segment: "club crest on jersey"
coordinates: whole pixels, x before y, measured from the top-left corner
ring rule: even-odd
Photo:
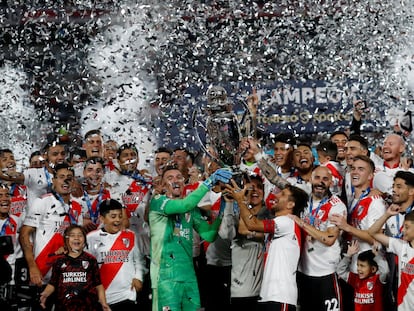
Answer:
[[[324,217],[325,213],[325,211],[323,210],[319,210],[317,214],[317,218],[323,219],[322,218]]]
[[[89,262],[87,261],[82,261],[82,266],[85,270],[86,269],[89,267]]]
[[[129,248],[130,242],[129,238],[122,238],[122,241],[126,248]]]
[[[365,206],[359,206],[357,212],[357,216],[359,216],[363,213],[364,207]]]
[[[374,283],[372,281],[368,281],[370,282],[367,282],[367,288],[368,290],[372,290],[374,286]]]

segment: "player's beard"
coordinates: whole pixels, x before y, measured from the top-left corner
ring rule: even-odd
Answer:
[[[319,199],[321,199],[326,196],[329,195],[329,187],[322,182],[316,185],[312,185],[312,195]],[[322,188],[324,189],[321,189]]]

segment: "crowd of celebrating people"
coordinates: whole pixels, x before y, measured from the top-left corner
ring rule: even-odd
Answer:
[[[414,171],[403,156],[406,149],[404,138],[395,132],[385,135],[379,155],[370,151],[368,141],[357,131],[350,134],[340,131],[333,132],[328,140],[317,143],[318,166],[315,161],[311,143],[289,132],[276,134],[272,141],[273,155],[265,153],[258,138],[244,137],[240,142],[241,165],[237,171],[221,167],[214,154],[217,150],[206,153],[200,165],[195,165],[193,154],[184,148],[170,149],[163,147],[154,150],[153,170],[139,170],[139,146],[129,142],[120,146],[113,140],[105,140],[98,129],[85,134],[82,149],[68,153],[70,142],[53,139],[40,151],[32,154],[29,167],[18,173],[12,149],[0,149],[0,236],[11,236],[14,252],[4,255],[12,270],[11,285],[29,284],[38,287],[39,298],[25,307],[34,310],[152,310],[156,311],[201,310],[331,310],[414,311]],[[352,129],[359,128],[358,121],[354,119]]]

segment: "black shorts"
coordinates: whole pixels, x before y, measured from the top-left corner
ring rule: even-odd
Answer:
[[[341,293],[336,273],[325,276],[315,277],[308,276],[298,272],[297,276],[298,290],[298,298],[301,311],[340,311],[342,310]]]
[[[277,302],[260,302],[258,305],[258,311],[296,311],[296,306],[291,305],[289,304]]]

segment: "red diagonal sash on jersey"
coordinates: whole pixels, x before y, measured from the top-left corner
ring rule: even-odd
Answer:
[[[411,283],[413,282],[414,278],[414,258],[413,258],[406,264],[405,269],[401,271],[401,283],[398,289],[397,297],[398,305],[399,307],[407,293],[407,291]],[[408,270],[409,271],[404,271],[404,270]]]
[[[299,225],[295,223],[294,224],[294,233],[298,243],[299,249],[302,249],[302,231]]]
[[[125,194],[122,196],[122,200],[126,208],[127,214],[129,218],[133,213],[134,213],[136,209],[143,200],[145,196],[149,191],[149,187],[144,185],[144,186],[134,180],[131,184],[128,189],[129,195]]]
[[[64,247],[64,242],[63,233],[66,228],[71,224],[69,215],[65,215],[62,223],[58,229],[42,250],[38,255],[35,260],[36,263],[43,276],[45,276],[51,268],[57,257],[55,253],[59,248]],[[80,209],[78,209],[78,216],[80,213]]]
[[[338,186],[342,186],[343,178],[342,176],[336,168],[335,166],[329,163],[326,166],[331,172],[333,176],[334,177],[338,179]]]
[[[42,275],[44,277],[52,266],[54,262],[57,258],[57,256],[55,256],[55,253],[59,248],[64,246],[64,240],[62,235],[58,232],[56,232],[39,254],[36,258],[35,261]]]
[[[102,196],[100,199],[99,194],[92,203],[91,208],[93,213],[99,215],[99,212],[97,212],[99,204],[103,201],[109,199],[110,199],[110,193],[107,189],[103,189],[102,192]]]
[[[115,262],[107,257],[113,253],[113,251],[126,250],[128,251],[128,254],[134,246],[135,241],[134,237],[134,233],[130,231],[122,231],[121,233],[115,241],[110,250],[108,255],[104,258],[103,263],[100,269],[101,280],[103,285],[106,290],[110,284],[115,277],[122,266],[124,261],[117,261]]]
[[[372,202],[372,197],[365,197],[367,198],[363,198],[357,205],[352,212],[351,219],[352,222],[353,220],[353,225],[356,226],[358,222],[358,220],[360,221],[365,218],[368,213],[370,205]]]

